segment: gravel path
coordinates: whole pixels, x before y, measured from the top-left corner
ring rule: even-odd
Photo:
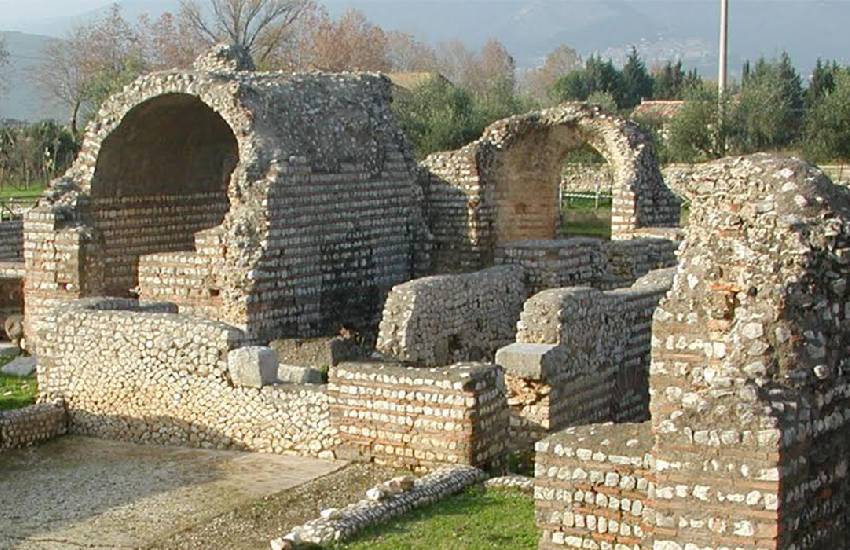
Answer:
[[[163,539],[147,548],[154,549],[205,549],[216,548],[239,549],[268,549],[270,540],[289,532],[292,528],[317,517],[321,510],[332,507],[339,508],[363,498],[366,490],[399,474],[398,470],[367,464],[350,464],[344,468],[295,488],[272,495],[250,504],[242,506],[204,523]]]

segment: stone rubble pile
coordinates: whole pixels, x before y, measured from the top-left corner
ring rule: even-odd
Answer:
[[[271,549],[276,550],[294,549],[307,545],[325,545],[349,538],[367,527],[385,522],[415,509],[441,500],[485,479],[487,475],[479,469],[467,466],[453,466],[441,468],[415,481],[411,477],[399,478],[377,486],[368,491],[366,498],[340,509],[330,509],[322,512],[321,517],[294,529],[286,535],[271,542]]]

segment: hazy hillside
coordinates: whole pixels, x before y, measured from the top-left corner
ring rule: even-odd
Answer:
[[[46,100],[32,81],[32,76],[42,56],[43,49],[50,39],[46,36],[32,35],[16,32],[0,32],[0,36],[5,39],[10,55],[10,65],[2,70],[3,85],[0,89],[0,119],[37,120],[49,118],[63,120],[67,117],[64,108]]]
[[[513,54],[521,68],[536,66],[547,53],[561,43],[569,44],[585,55],[596,51],[621,62],[631,46],[636,45],[650,65],[671,58],[682,58],[686,64],[710,76],[716,71],[716,39],[719,15],[717,0],[323,0],[331,13],[337,15],[350,8],[360,9],[373,21],[385,28],[405,31],[431,43],[459,39],[471,47],[478,47],[491,36],[500,39]],[[835,0],[749,0],[732,3],[730,37],[731,70],[736,75],[743,60],[760,56],[774,56],[783,50],[789,51],[800,70],[807,75],[819,56],[838,59],[850,64],[850,2]],[[73,25],[97,15],[100,10],[56,17],[29,18],[24,4],[0,22],[0,28],[58,36]],[[13,112],[32,113],[39,99],[28,84],[21,80],[21,69],[13,74],[15,93],[0,101],[0,114],[4,106]],[[155,15],[178,8],[178,0],[122,0],[126,17],[134,18],[143,13]],[[40,38],[17,35],[12,46],[24,52],[37,51]],[[19,101],[26,107],[15,108]]]

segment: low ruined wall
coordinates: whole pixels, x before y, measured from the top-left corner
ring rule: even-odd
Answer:
[[[613,185],[614,175],[611,166],[606,163],[600,163],[598,164],[565,164],[562,171],[561,188],[562,192],[583,193],[593,193],[597,192],[610,193]]]
[[[505,449],[508,419],[502,370],[493,365],[477,364],[462,364],[436,369],[419,369],[387,364],[345,363],[330,371],[331,417],[333,425],[338,427],[341,446],[337,454],[342,457],[373,460],[378,463],[418,470],[432,468],[440,464],[465,464],[482,467],[498,462]]]
[[[650,452],[654,440],[649,423],[623,425],[600,425],[571,428],[536,443],[535,493],[536,524],[542,533],[538,548],[544,550],[582,549],[586,548],[639,549],[643,540],[653,529],[651,522],[653,511],[648,505],[649,495],[654,489]],[[682,547],[667,546],[669,550]]]
[[[16,410],[6,411],[0,411],[0,451],[30,446],[65,434],[67,426],[66,412],[64,406],[61,402],[44,402]]]
[[[496,349],[514,340],[517,320],[527,294],[523,281],[522,269],[514,266],[503,266],[467,274],[434,276],[415,280],[395,287],[387,299],[379,331],[377,347],[380,352],[393,359],[428,366],[440,366],[463,361],[492,360]]]
[[[651,341],[651,321],[655,308],[672,284],[672,269],[652,272],[630,288],[604,292],[585,287],[556,289],[539,293],[526,302],[518,326],[517,343],[499,350],[496,363],[505,368],[511,414],[511,442],[519,448],[565,427],[608,421],[633,422],[648,420],[649,395],[648,381]]]
[[[529,291],[535,293],[554,288],[563,288],[575,286],[589,286],[604,290],[629,286],[652,270],[668,268],[677,265],[676,252],[680,244],[680,240],[663,238],[637,238],[629,240],[607,241],[590,238],[574,238],[569,239],[546,241],[523,241],[511,243],[497,250],[496,263],[502,265],[519,265],[524,270]]]
[[[11,220],[13,221],[0,222],[0,262],[19,262],[23,261],[23,220]]]
[[[230,378],[227,361],[229,352],[242,346],[245,336],[241,331],[229,325],[169,313],[174,307],[167,305],[140,306],[136,301],[117,299],[88,299],[64,305],[54,310],[52,324],[54,331],[50,338],[43,338],[39,353],[38,382],[43,398],[65,400],[71,433],[138,442],[240,449],[267,452],[329,456],[338,441],[329,419],[329,397],[324,389],[305,386],[274,385],[258,388],[236,386]]]

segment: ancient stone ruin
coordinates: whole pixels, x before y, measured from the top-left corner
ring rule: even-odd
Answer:
[[[568,152],[583,144],[589,144],[607,159],[613,170],[613,194],[612,231],[614,238],[630,238],[636,230],[652,227],[674,227],[678,225],[681,205],[680,200],[664,185],[650,140],[634,123],[603,113],[599,108],[578,104],[567,104],[556,108],[503,120],[488,127],[481,138],[457,151],[431,155],[422,163],[429,174],[425,191],[429,224],[434,236],[434,264],[439,271],[479,269],[492,261],[497,247],[513,241],[553,239],[558,235],[560,222],[559,188],[563,161]]]
[[[664,184],[650,140],[633,124],[585,105],[568,104],[495,123],[480,139],[457,151],[433,155],[417,166],[391,112],[391,83],[384,75],[258,73],[240,50],[219,46],[197,61],[194,71],[156,73],[142,78],[108,101],[88,132],[79,160],[24,219],[26,345],[37,354],[41,405],[14,415],[0,415],[0,448],[27,444],[66,432],[147,443],[211,447],[363,460],[429,472],[448,464],[500,469],[508,452],[537,450],[535,493],[542,548],[697,550],[712,548],[843,548],[848,509],[846,331],[850,203],[846,192],[803,162],[764,156],[719,161],[678,180],[675,191],[692,202],[690,226],[678,229],[681,199]],[[568,150],[586,142],[608,159],[614,178],[613,241],[563,237],[559,230],[559,166]]]
[[[86,135],[78,161],[51,189],[25,222],[27,254],[26,311],[30,336],[34,337],[43,318],[53,305],[88,296],[133,297],[154,301],[165,299],[178,305],[181,313],[226,322],[242,329],[250,340],[260,342],[277,337],[322,334],[350,323],[369,322],[380,312],[382,292],[413,277],[417,260],[417,243],[425,240],[415,168],[398,127],[391,123],[388,80],[374,75],[289,75],[245,72],[238,54],[223,48],[199,60],[193,73],[157,73],[140,79],[106,103]],[[231,64],[223,62],[229,52],[235,58]]]
[[[541,548],[588,548],[600,545],[677,550],[685,548],[845,548],[848,543],[845,526],[848,509],[848,407],[847,353],[850,342],[847,320],[847,251],[850,246],[850,195],[803,162],[764,156],[719,161],[699,171],[684,190],[692,200],[691,222],[673,287],[655,312],[652,329],[652,361],[649,378],[651,420],[638,424],[598,424],[576,427],[538,443],[537,488],[539,526],[544,530]]]

